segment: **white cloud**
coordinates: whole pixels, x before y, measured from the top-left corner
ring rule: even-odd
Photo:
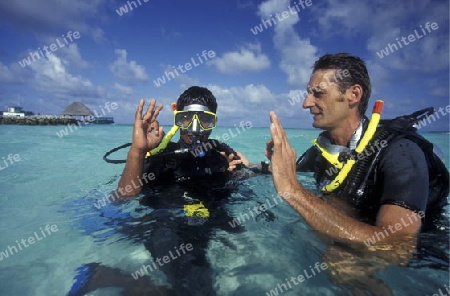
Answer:
[[[357,2],[349,0],[340,1],[336,0],[328,0],[330,1],[314,4],[312,10],[315,14],[321,30],[325,31],[337,32],[341,34],[345,33],[350,34],[355,30],[365,30],[375,24],[374,18],[379,17],[375,12],[377,9],[363,1],[357,1]],[[366,21],[370,19],[372,21]]]
[[[314,11],[317,16],[320,27],[324,30],[323,34],[330,33],[346,34],[351,37],[355,32],[368,36],[366,46],[370,53],[371,58],[366,59],[374,64],[380,64],[387,68],[401,70],[431,71],[444,69],[448,67],[448,32],[445,27],[448,22],[448,3],[435,1],[431,2],[418,0],[406,1],[400,1],[393,5],[391,0],[379,0],[376,5],[368,0],[364,0],[356,2],[351,0],[330,0],[314,7]],[[396,38],[406,37],[416,30],[421,33],[420,25],[424,26],[425,22],[435,22],[439,25],[440,29],[431,32],[422,38],[400,48],[397,43]],[[399,50],[393,52],[381,60],[376,53],[387,47],[388,43],[396,44]]]
[[[8,66],[4,64],[0,61],[0,83],[24,83],[29,76],[29,72],[28,72],[24,69],[17,63],[13,63]]]
[[[150,80],[147,74],[144,66],[138,65],[136,61],[132,61],[128,62],[127,59],[127,51],[124,49],[116,49],[115,52],[119,55],[116,61],[110,64],[109,68],[115,77],[121,79],[130,83],[134,83],[137,80],[144,82]]]
[[[275,47],[281,58],[279,65],[280,69],[287,75],[287,81],[289,85],[296,86],[303,86],[308,83],[311,73],[310,68],[316,59],[317,47],[311,44],[309,38],[302,38],[296,33],[294,26],[300,21],[299,14],[290,15],[290,16],[282,21],[277,23],[274,27],[275,34],[273,38]],[[258,9],[258,15],[263,19],[267,19],[271,16],[286,10],[289,6],[289,0],[269,0],[262,3]]]
[[[430,32],[424,35],[419,25],[407,29],[393,28],[384,35],[370,38],[368,42],[367,47],[371,52],[381,54],[382,50],[388,50],[389,54],[381,59],[378,55],[373,57],[373,62],[380,64],[388,68],[397,70],[420,71],[438,71],[448,68],[448,42],[440,36],[438,29]],[[416,36],[416,30],[420,37],[413,42],[408,42],[407,39],[404,39],[408,44],[401,41],[403,37],[407,38],[410,34]]]
[[[29,83],[34,89],[46,92],[52,92],[55,96],[64,97],[70,96],[77,97],[100,97],[103,93],[102,89],[94,86],[90,80],[79,76],[74,76],[67,71],[63,60],[55,55],[48,55],[48,60],[42,59],[32,63],[28,66],[33,72],[34,77]]]
[[[78,61],[82,61],[81,57],[77,53],[76,48],[69,50],[62,55],[70,58],[66,60],[58,56],[54,53],[49,55],[45,58],[30,62],[32,63],[24,68],[17,63],[14,63],[7,66],[0,62],[0,82],[5,83],[19,83],[38,91],[45,93],[49,93],[51,97],[64,98],[68,96],[75,97],[99,97],[105,92],[99,87],[95,87],[89,79],[84,78],[80,75],[76,76],[68,72],[68,65],[72,63],[68,61],[71,60],[74,62]]]
[[[269,126],[269,112],[275,110],[279,116],[289,120],[290,122],[305,123],[302,127],[309,127],[311,121],[307,112],[302,112],[303,109],[300,103],[296,103],[293,107],[288,101],[298,94],[299,90],[290,90],[288,93],[276,94],[264,85],[261,84],[257,85],[250,84],[243,87],[237,87],[223,88],[218,85],[209,85],[208,87],[217,99],[218,105],[218,117],[221,122],[225,122],[225,125],[232,125],[244,119],[249,120],[257,126]]]
[[[115,90],[116,89],[123,94],[128,95],[130,95],[134,93],[133,89],[130,87],[122,85],[118,83],[115,83],[114,86]]]
[[[82,59],[78,46],[74,43],[72,43],[60,49],[59,50],[52,53],[52,54],[56,54],[58,56],[63,60],[65,65],[79,69],[88,69],[90,66],[88,62]]]
[[[219,72],[229,74],[235,73],[254,72],[258,72],[270,68],[270,61],[267,55],[261,53],[261,46],[258,42],[257,44],[249,44],[245,47],[243,47],[237,52],[229,52],[225,53],[222,57],[217,57],[209,61],[207,65],[214,65]]]

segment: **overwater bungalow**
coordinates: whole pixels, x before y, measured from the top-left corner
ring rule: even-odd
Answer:
[[[113,117],[95,116],[93,112],[86,106],[81,102],[73,102],[60,113],[64,116],[69,116],[75,118],[78,122],[86,124],[109,124],[114,123]]]

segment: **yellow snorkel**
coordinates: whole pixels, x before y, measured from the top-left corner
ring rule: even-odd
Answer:
[[[145,157],[148,158],[156,155],[162,152],[168,145],[173,137],[176,133],[180,127],[174,121],[174,124],[170,130],[163,138],[161,142],[158,146],[151,150],[147,152]],[[126,159],[122,160],[114,160],[108,159],[108,156],[117,151],[132,145],[132,143],[127,143],[112,149],[106,153],[103,157],[104,160],[109,163],[119,164],[120,163],[126,163]],[[179,149],[168,153],[184,153],[190,151],[186,148],[182,148],[184,149]],[[177,103],[172,103],[171,106],[173,112],[176,113],[177,107]],[[164,155],[163,153],[159,155]]]
[[[317,147],[320,151],[323,157],[331,164],[337,168],[341,170],[344,165],[344,163],[340,162],[339,159],[339,154],[334,154],[330,153],[325,149],[319,145],[318,137],[312,141],[312,144]]]
[[[147,151],[146,157],[149,157],[159,153],[164,149],[165,149],[170,141],[176,133],[178,131],[179,127],[175,125],[171,128],[171,129],[164,137],[160,144],[155,148],[148,152]]]
[[[168,144],[179,129],[179,126],[175,125],[173,125],[169,132],[166,134],[160,144],[155,148],[148,152],[147,151],[146,157],[150,157],[159,153],[164,149],[166,148]],[[171,105],[172,111],[175,111],[177,106],[176,107],[176,103],[172,103]]]
[[[365,149],[369,142],[373,137],[375,133],[379,123],[384,103],[382,100],[377,100],[374,105],[371,118],[366,131],[363,137],[358,145],[355,150],[356,153],[361,153]],[[334,180],[327,185],[321,189],[325,192],[332,192],[340,186],[345,180],[356,161],[352,158],[347,160],[345,164],[340,163],[338,160],[338,155],[332,155],[328,153],[331,158],[327,160],[335,166],[339,168],[339,166],[342,168]],[[316,144],[317,140],[312,143]],[[334,161],[334,157],[336,160]]]

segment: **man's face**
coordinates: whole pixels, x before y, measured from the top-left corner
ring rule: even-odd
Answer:
[[[303,108],[310,109],[310,113],[314,115],[313,120],[313,127],[327,130],[331,130],[339,126],[342,121],[346,119],[348,115],[349,107],[347,100],[347,92],[343,94],[340,91],[334,75],[336,70],[333,69],[329,70],[319,70],[313,73],[307,86],[308,94],[303,103]]]

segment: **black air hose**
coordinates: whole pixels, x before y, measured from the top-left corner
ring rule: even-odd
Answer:
[[[364,157],[357,161],[347,177],[346,185],[342,193],[343,196],[347,197],[356,198],[360,197],[361,193],[359,195],[357,192],[364,178],[365,174],[369,174],[369,168],[371,165],[373,157]],[[363,153],[374,143],[379,142],[383,140],[387,140],[391,133],[386,130],[382,130],[373,138],[361,153]]]
[[[106,153],[103,157],[103,161],[104,159],[106,162],[115,164],[126,163],[126,160],[111,160],[107,158],[109,155],[121,149],[125,148],[129,146],[131,146],[132,143],[127,143],[115,148],[114,148]]]
[[[380,125],[382,129],[374,137],[361,153],[363,153],[371,144],[385,140],[388,142],[397,135],[409,129],[420,120],[429,116],[435,112],[434,108],[430,107],[428,108],[424,108],[409,115],[397,117],[397,118],[389,120],[381,120]],[[364,157],[356,163],[350,172],[347,178],[347,182],[342,194],[349,197],[358,199],[364,194],[363,190],[358,190],[363,188],[373,165],[374,165],[374,161],[379,153],[376,153],[375,157]]]

